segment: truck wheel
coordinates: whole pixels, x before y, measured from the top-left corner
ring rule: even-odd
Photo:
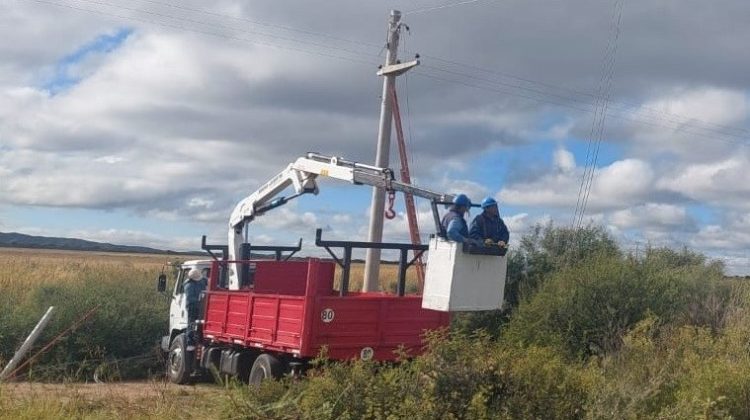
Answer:
[[[174,339],[170,347],[167,359],[167,374],[170,381],[177,384],[185,384],[189,382],[192,363],[189,358],[188,353],[185,349],[185,334],[179,334]]]
[[[252,366],[248,380],[249,384],[258,385],[263,381],[269,379],[280,379],[283,373],[282,363],[275,357],[265,352],[256,358]]]

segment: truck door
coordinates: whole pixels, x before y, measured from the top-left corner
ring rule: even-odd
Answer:
[[[188,272],[193,267],[182,267],[178,274],[173,293],[170,306],[170,331],[183,330],[187,328],[187,316],[186,303],[184,293],[184,282],[186,281]]]

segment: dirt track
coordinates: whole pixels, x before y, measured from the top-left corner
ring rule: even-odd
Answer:
[[[113,399],[129,401],[137,401],[143,399],[170,396],[201,396],[212,393],[222,392],[222,388],[215,385],[206,384],[194,385],[176,385],[166,382],[150,381],[142,382],[121,382],[97,384],[93,383],[41,383],[31,382],[9,383],[1,385],[0,389],[8,396],[19,398],[39,396],[67,398],[76,397],[95,400],[102,399]]]
[[[72,418],[89,418],[93,419],[106,418],[216,418],[222,410],[222,405],[230,398],[227,390],[223,387],[210,384],[202,384],[194,386],[181,386],[159,381],[144,381],[95,384],[69,383],[13,383],[0,385],[0,420],[23,418],[45,419]]]

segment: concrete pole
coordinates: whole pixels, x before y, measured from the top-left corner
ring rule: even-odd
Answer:
[[[391,93],[395,82],[396,74],[388,74],[384,76],[378,138],[375,165],[382,168],[389,167],[390,144],[392,123],[392,102]],[[385,192],[382,188],[373,187],[368,238],[368,242],[382,242],[383,224],[385,197]],[[368,249],[366,255],[363,286],[363,292],[378,291],[379,287],[379,273],[381,253],[381,249]],[[387,43],[386,66],[395,64],[397,59],[397,52],[399,40],[399,25],[401,17],[401,12],[393,9],[390,13]]]
[[[0,381],[4,380],[6,376],[12,372],[28,351],[30,349],[49,321],[54,308],[52,305],[42,317],[13,357],[0,374]]]

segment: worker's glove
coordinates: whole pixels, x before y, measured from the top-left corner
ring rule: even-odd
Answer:
[[[484,240],[484,244],[486,247],[490,247],[495,245],[495,243],[491,238],[490,240],[489,238]]]
[[[507,248],[507,244],[503,241],[501,240],[497,242],[497,245],[501,248]]]

